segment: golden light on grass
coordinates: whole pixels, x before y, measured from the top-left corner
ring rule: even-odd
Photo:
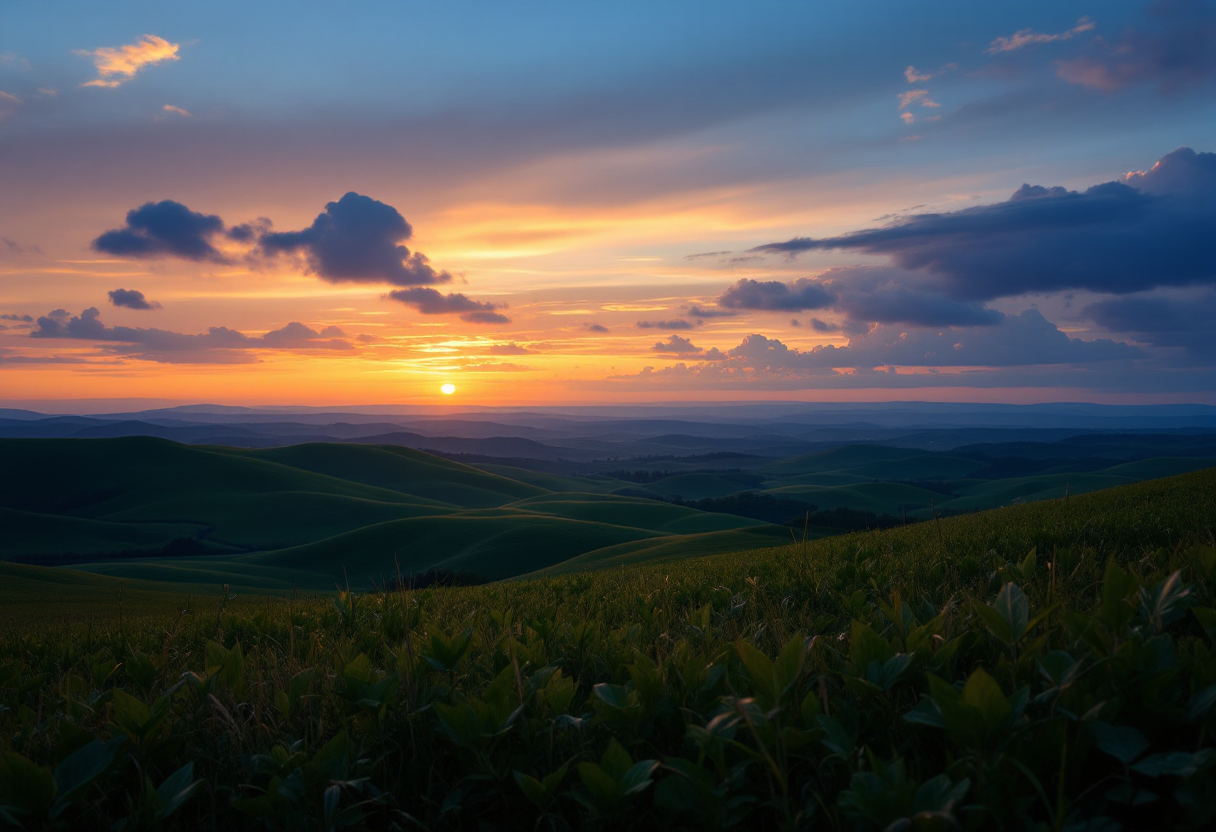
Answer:
[[[456,390],[456,386],[451,383],[445,383],[440,388],[441,392],[445,395],[452,395]]]

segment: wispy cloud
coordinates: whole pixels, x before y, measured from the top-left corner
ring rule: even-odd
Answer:
[[[1076,26],[1066,31],[1054,34],[1046,33],[1039,33],[1029,28],[1021,30],[1008,37],[998,37],[992,41],[985,53],[993,55],[1006,52],[1012,52],[1027,46],[1071,39],[1076,35],[1093,30],[1097,27],[1088,17],[1082,17],[1078,21]]]
[[[167,104],[162,107],[164,112],[179,115],[185,117],[191,117],[192,115],[190,112],[182,108]]]
[[[0,91],[0,120],[14,112],[23,102],[16,96],[6,92]]]
[[[135,44],[127,44],[117,48],[101,47],[94,50],[77,50],[76,54],[93,59],[99,78],[87,82],[82,86],[112,88],[130,80],[144,67],[166,61],[174,61],[179,59],[180,44],[172,43],[156,35],[144,35]]]

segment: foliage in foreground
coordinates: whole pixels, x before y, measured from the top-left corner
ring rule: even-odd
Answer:
[[[1202,474],[1075,499],[767,552],[508,584],[297,601],[271,599],[116,625],[10,628],[0,654],[0,823],[37,828],[489,829],[740,828],[861,830],[1207,828],[1216,820],[1216,680],[1212,474]]]

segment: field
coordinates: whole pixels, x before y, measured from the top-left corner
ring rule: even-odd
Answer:
[[[842,535],[772,548],[469,587],[315,597],[223,596],[180,585],[139,584],[81,572],[4,565],[0,591],[0,720],[8,750],[0,755],[0,818],[32,828],[511,829],[1204,829],[1216,819],[1216,613],[1212,591],[1216,575],[1216,471],[1207,471],[877,532]]]
[[[395,445],[328,442],[253,448],[189,445],[143,435],[104,439],[0,439],[0,453],[23,475],[0,481],[0,560],[71,567],[117,578],[191,585],[212,593],[225,583],[238,592],[330,591],[337,587],[365,590],[402,576],[440,569],[478,580],[556,574],[780,545],[794,537],[814,539],[851,530],[884,527],[1037,500],[1052,499],[1210,467],[1216,448],[1211,433],[1087,435],[1062,441],[967,445],[945,452],[877,444],[847,444],[780,459],[732,451],[565,463],[565,474],[519,466],[556,466],[552,460],[465,463]],[[710,439],[665,433],[651,442],[700,451]],[[508,428],[486,423],[484,433]]]

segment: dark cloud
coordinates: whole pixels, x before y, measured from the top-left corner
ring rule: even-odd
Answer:
[[[671,320],[647,321],[637,321],[636,326],[642,329],[653,329],[683,331],[695,329],[700,323],[695,323],[681,319],[673,319]]]
[[[411,288],[391,291],[388,295],[389,298],[414,307],[422,314],[433,315],[458,314],[462,320],[472,323],[501,324],[510,322],[509,318],[495,311],[503,305],[472,300],[462,293],[450,293],[445,295],[432,288]]]
[[[797,328],[801,327],[802,323],[795,318],[790,320],[790,325]]]
[[[848,346],[823,345],[802,351],[777,339],[754,333],[721,356],[713,365],[693,365],[692,372],[812,378],[830,376],[843,367],[853,372],[870,372],[877,367],[952,368],[1002,368],[1125,362],[1145,357],[1139,348],[1109,339],[1083,340],[1069,337],[1034,309],[1008,316],[995,326],[905,330],[898,327],[879,326],[851,338]],[[669,344],[654,344],[653,351],[695,356],[699,349],[674,334]]]
[[[175,201],[165,200],[158,203],[149,202],[128,212],[125,227],[103,233],[92,242],[93,249],[99,252],[125,257],[139,258],[174,257],[195,261],[228,262],[226,258],[211,242],[224,233],[224,224],[219,216],[198,213]]]
[[[915,273],[899,269],[880,267],[847,267],[828,270],[819,276],[820,283],[834,295],[831,308],[846,315],[852,323],[896,323],[930,327],[949,326],[986,326],[998,323],[1003,317],[1000,313],[973,301],[958,300],[936,291]]]
[[[258,349],[301,350],[349,350],[354,348],[349,342],[336,338],[325,339],[322,334],[299,322],[292,322],[280,329],[271,331],[260,337],[251,337],[226,327],[211,327],[205,333],[187,334],[154,328],[108,327],[101,321],[99,309],[89,307],[78,316],[71,316],[61,308],[37,319],[37,328],[30,333],[31,338],[86,340],[105,344],[107,351],[140,359],[169,363],[249,363],[257,360],[248,351]]]
[[[948,213],[915,215],[897,224],[826,239],[799,238],[756,248],[756,252],[794,254],[812,250],[843,249],[888,256],[898,266],[931,277],[938,291],[959,300],[977,301],[1036,292],[1082,289],[1113,293],[1130,293],[1156,287],[1212,282],[1216,274],[1216,234],[1211,233],[1216,217],[1216,155],[1182,148],[1163,157],[1150,171],[1092,187],[1083,193],[1025,185],[1005,202]],[[777,304],[785,296],[776,289]],[[744,308],[773,308],[754,304]]]
[[[716,251],[712,252],[705,252],[686,255],[685,259],[692,261],[698,261],[696,260],[719,258],[734,253],[731,251]]]
[[[489,352],[493,355],[521,355],[534,354],[533,350],[528,349],[513,342],[506,344],[496,344],[491,346]]]
[[[281,253],[303,253],[312,269],[319,277],[331,282],[363,282],[388,283],[400,286],[417,286],[449,282],[452,276],[445,271],[435,271],[424,254],[410,251],[403,243],[412,237],[412,227],[394,207],[354,192],[348,192],[339,201],[328,203],[309,228],[293,232],[271,232],[262,234],[259,244],[262,251],[270,255]]]
[[[788,284],[777,281],[762,282],[743,277],[716,299],[719,306],[734,310],[789,311],[800,311],[823,308],[831,305],[833,296],[815,281],[809,278],[800,278]]]
[[[808,321],[813,330],[822,333],[832,333],[841,331],[841,326],[838,324],[826,322],[818,318],[812,318]]]
[[[1197,357],[1211,363],[1216,363],[1216,292],[1206,292],[1196,296],[1182,299],[1148,295],[1122,297],[1100,301],[1086,306],[1083,315],[1108,331],[1130,334],[1137,341],[1159,347],[1183,347]]]
[[[160,303],[155,301],[148,301],[141,291],[120,288],[108,292],[110,303],[115,306],[129,308],[135,310],[149,310],[162,308]]]
[[[32,323],[35,320],[29,315],[4,314],[0,314],[0,320],[4,320],[18,322]]]
[[[1216,4],[1194,0],[1174,0],[1154,3],[1145,25],[1127,31],[1118,41],[1111,43],[1099,38],[1093,40],[1086,54],[1056,63],[1057,76],[1066,81],[1086,87],[1110,92],[1139,84],[1154,84],[1164,92],[1173,92],[1202,83],[1216,76]]]
[[[703,352],[703,348],[695,346],[691,341],[678,335],[672,334],[666,342],[657,342],[650,349],[656,352],[689,355]]]
[[[607,327],[597,323],[587,322],[582,325],[586,331],[598,333],[607,333],[610,331]]]
[[[701,318],[724,318],[738,316],[738,312],[716,308],[707,308],[694,304],[687,307],[687,314],[692,317]]]

